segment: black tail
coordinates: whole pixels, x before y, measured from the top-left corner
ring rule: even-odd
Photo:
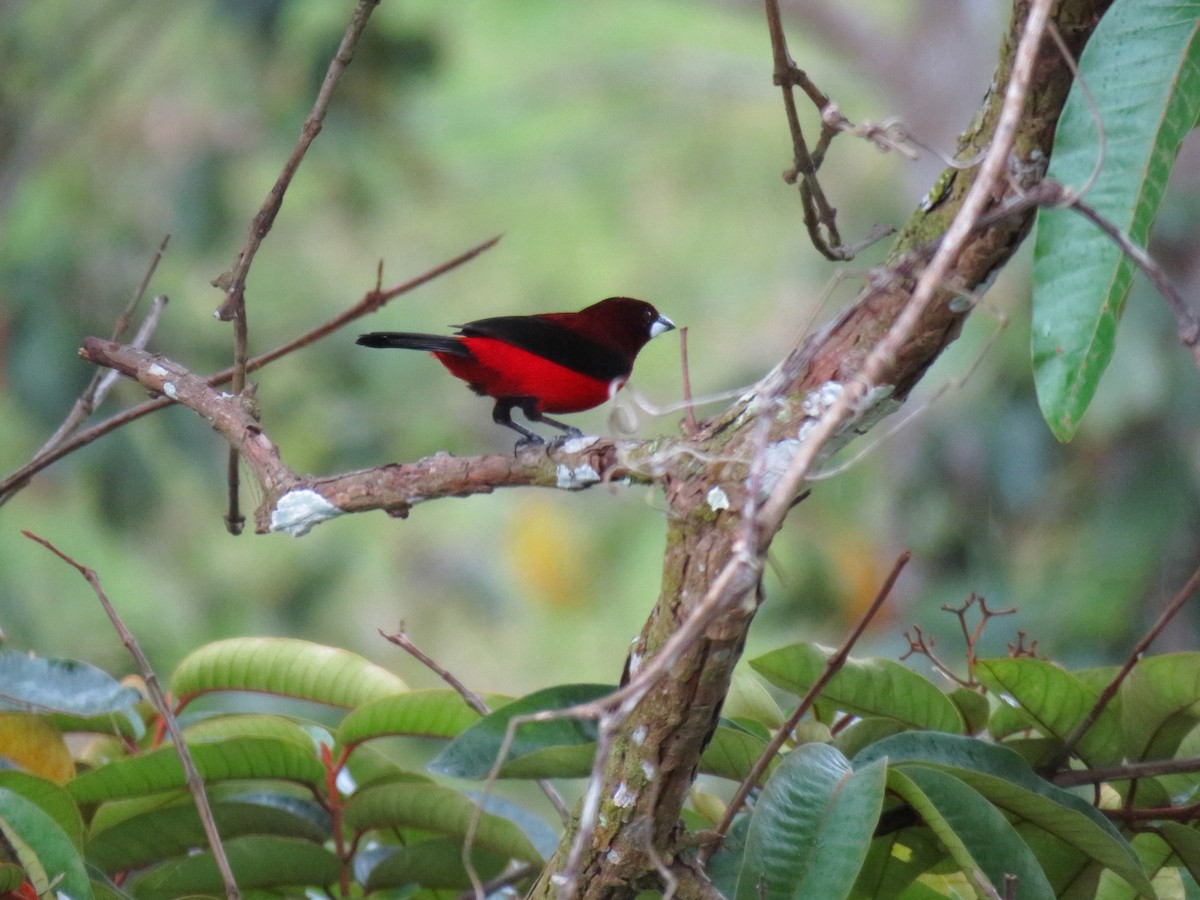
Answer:
[[[375,332],[358,336],[356,344],[373,348],[401,348],[446,353],[458,356],[469,357],[471,354],[467,347],[454,337],[402,332]]]

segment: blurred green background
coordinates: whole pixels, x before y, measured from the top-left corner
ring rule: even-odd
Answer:
[[[757,380],[805,331],[847,301],[882,246],[839,268],[809,247],[795,190],[780,180],[791,151],[759,3],[597,0],[586,4],[521,0],[383,2],[248,278],[251,352],[267,350],[348,307],[373,286],[380,259],[385,286],[400,282],[497,233],[505,239],[474,262],[258,375],[264,425],[293,469],[326,474],[448,451],[461,455],[510,451],[513,436],[491,423],[488,406],[421,354],[375,354],[353,346],[359,330],[431,330],[486,315],[576,309],[614,293],[645,297],[690,331],[691,381],[698,395],[736,390]],[[227,535],[223,527],[225,446],[187,410],[171,409],[135,423],[53,466],[0,510],[0,623],[10,647],[91,660],[117,673],[132,667],[86,584],[19,531],[33,530],[92,567],[161,672],[208,639],[238,635],[293,635],[356,649],[422,686],[434,678],[377,636],[402,620],[416,642],[475,687],[514,693],[561,681],[616,681],[628,646],[657,595],[665,507],[653,491],[609,487],[576,494],[526,490],[417,506],[407,522],[370,514],[336,519],[306,537]],[[874,449],[845,474],[820,482],[777,540],[751,654],[797,639],[839,640],[904,547],[915,559],[860,652],[902,654],[904,628],[919,622],[954,664],[962,659],[956,619],[937,610],[976,591],[1019,614],[992,624],[980,653],[1001,653],[1021,628],[1047,653],[1073,664],[1116,661],[1196,564],[1200,518],[1200,413],[1196,378],[1161,301],[1141,284],[1131,299],[1116,359],[1078,441],[1062,448],[1039,422],[1027,355],[1028,249],[1008,269],[905,411],[851,450]],[[83,335],[108,334],[165,233],[171,244],[149,290],[171,298],[150,348],[204,373],[229,364],[231,332],[211,316],[221,297],[209,282],[228,268],[296,136],[354,4],[327,0],[232,0],[162,4],[41,0],[0,4],[0,470],[16,470],[57,426],[91,373],[75,354]],[[986,88],[1005,9],[993,2],[785,2],[794,56],[853,120],[901,118],[922,142],[947,154]],[[843,137],[834,144],[825,180],[848,241],[880,222],[899,225],[942,165],[930,152],[914,163]],[[1161,217],[1156,249],[1194,297],[1200,182],[1188,147]],[[680,399],[679,346],[668,336],[642,353],[633,383],[658,407]],[[638,435],[675,432],[680,415],[636,411]],[[1180,621],[1158,649],[1195,646],[1195,614]],[[144,399],[134,385],[120,384],[101,414]],[[608,408],[573,419],[590,432],[611,432]]]

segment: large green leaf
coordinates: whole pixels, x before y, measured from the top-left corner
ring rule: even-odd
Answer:
[[[419,690],[381,698],[363,704],[345,716],[337,729],[336,738],[340,744],[351,747],[373,738],[390,735],[413,735],[431,737],[453,738],[481,719],[480,715],[468,706],[457,692],[449,690]],[[508,699],[488,697],[488,702],[493,709],[506,705]]]
[[[963,720],[953,702],[932,683],[899,663],[887,659],[848,660],[838,673],[831,678],[821,693],[821,697],[846,712],[865,717],[885,717],[900,721],[911,727],[959,733],[964,730]],[[774,685],[802,696],[821,675],[833,651],[814,644],[804,643],[777,649],[751,661],[750,665]]]
[[[843,898],[849,895],[866,856],[882,808],[887,764],[882,760],[855,772],[841,752],[826,744],[806,744],[787,754],[764,788],[752,814],[736,888],[736,900],[772,900],[797,897]]]
[[[929,825],[965,875],[976,884],[976,892],[986,896],[989,888],[1002,895],[1006,876],[1017,877],[1021,898],[1054,900],[1054,892],[1032,852],[1002,813],[971,787],[947,772],[911,762],[901,770],[895,766],[889,769],[888,786],[911,806],[920,818]]]
[[[322,788],[325,781],[325,769],[312,753],[289,740],[247,737],[211,743],[188,744],[197,769],[207,782],[241,779],[276,779],[296,782]],[[174,748],[169,746],[137,757],[119,759],[78,777],[68,784],[68,789],[76,802],[82,805],[185,787],[184,772]]]
[[[505,738],[509,723],[514,717],[539,711],[561,709],[594,700],[611,692],[611,686],[592,684],[558,686],[535,692],[511,703],[483,718],[464,731],[429,763],[429,771],[453,777],[478,779],[485,777],[495,764]],[[549,722],[524,724],[516,729],[502,775],[510,774],[523,759],[563,748],[567,751],[565,757],[555,756],[549,760],[555,768],[538,767],[537,777],[565,777],[585,775],[589,769],[592,752],[588,747],[596,742],[595,722],[560,717]],[[532,777],[526,766],[520,773],[521,777]],[[582,771],[577,770],[582,759]]]
[[[874,900],[878,898],[897,897],[918,877],[938,861],[945,858],[945,852],[926,827],[911,827],[883,835],[872,842],[851,895],[854,900]]]
[[[107,715],[123,716],[143,698],[135,689],[123,686],[109,675],[96,667],[75,660],[38,657],[12,650],[0,650],[0,711],[57,712],[80,718]]]
[[[279,837],[245,837],[223,842],[234,878],[240,889],[267,888],[326,887],[337,882],[342,868],[336,856],[324,848],[306,841]],[[140,900],[186,896],[225,896],[224,885],[210,851],[169,860],[131,881],[130,892]],[[303,896],[303,893],[293,891],[291,896]]]
[[[0,771],[0,788],[9,790],[26,798],[50,816],[54,821],[68,836],[76,848],[83,848],[83,822],[76,806],[69,793],[64,787],[39,777],[18,771]]]
[[[1200,108],[1200,44],[1197,40],[1200,0],[1116,0],[1103,18],[1080,59],[1080,78],[1071,90],[1058,124],[1048,177],[1076,191],[1084,187],[1101,155],[1104,164],[1084,200],[1137,244],[1144,247],[1181,142],[1195,124]],[[1106,235],[1074,211],[1046,209],[1038,212],[1034,268],[1032,351],[1037,393],[1044,418],[1059,441],[1073,437],[1114,349],[1117,327],[1135,267]],[[1095,122],[1098,115],[1105,131],[1102,142]]]
[[[330,705],[353,708],[375,699],[408,691],[405,683],[392,673],[351,652],[296,639],[272,638],[236,638],[209,644],[193,652],[181,662],[171,678],[171,690],[183,700],[209,691],[252,691],[289,696]]]
[[[1132,850],[1116,828],[1101,812],[1081,798],[1040,778],[1018,754],[1007,748],[960,736],[909,732],[882,740],[854,758],[856,766],[885,757],[895,767],[914,762],[946,771],[976,790],[995,806],[1009,813],[1014,819],[1028,821],[1116,873],[1149,897],[1150,886]]]
[[[1119,692],[1122,700],[1122,724],[1125,751],[1131,759],[1170,758],[1188,732],[1200,722],[1200,653],[1188,652],[1147,657],[1140,661],[1123,683]]]
[[[463,841],[476,810],[475,802],[449,787],[430,783],[400,782],[371,787],[352,795],[344,808],[345,827],[358,834],[374,829],[418,828]],[[486,812],[480,817],[475,836],[475,846],[509,857],[540,864],[543,859],[520,827],[506,819]]]
[[[1074,675],[1044,660],[1028,657],[1015,658],[1004,657],[976,662],[976,675],[983,684],[998,695],[1008,697],[1029,715],[1035,727],[1049,737],[1064,741],[1095,706],[1099,695]],[[1112,709],[1106,707],[1076,746],[1076,753],[1090,765],[1109,765],[1120,761],[1122,754],[1120,722]]]
[[[78,900],[90,900],[93,895],[82,857],[70,835],[61,828],[53,816],[27,797],[10,789],[0,787],[0,834],[8,847],[12,848],[39,896],[48,892],[53,884],[55,890]]]
[[[173,856],[183,856],[195,849],[207,849],[207,837],[190,793],[151,805],[134,801],[123,804],[106,804],[103,813],[111,806],[138,803],[142,810],[135,815],[122,815],[119,820],[99,829],[94,823],[86,850],[87,861],[103,872],[110,873],[140,868]],[[269,835],[302,838],[319,845],[330,837],[330,816],[314,801],[284,794],[261,791],[235,793],[210,790],[210,804],[218,832],[224,840],[250,835]]]
[[[415,884],[427,889],[465,889],[471,887],[472,882],[464,864],[461,841],[444,838],[438,838],[395,847],[382,846],[371,853],[371,865],[363,880],[368,891]],[[488,880],[499,874],[508,862],[507,856],[478,849],[472,853],[472,864],[478,878]]]

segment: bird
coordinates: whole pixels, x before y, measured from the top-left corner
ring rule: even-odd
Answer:
[[[494,398],[493,421],[521,434],[515,449],[545,443],[542,437],[512,420],[512,411],[518,408],[531,423],[541,423],[563,431],[563,437],[581,437],[582,431],[546,415],[579,412],[599,406],[621,389],[630,376],[637,354],[653,338],[676,327],[673,322],[645,301],[627,297],[609,297],[579,311],[492,317],[450,327],[459,329],[453,336],[402,332],[375,332],[359,335],[356,344],[372,348],[398,348],[428,351],[453,375],[465,381],[476,394]]]

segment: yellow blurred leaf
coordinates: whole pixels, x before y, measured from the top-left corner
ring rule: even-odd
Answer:
[[[0,757],[6,758],[31,773],[60,784],[70,780],[75,774],[74,763],[61,733],[45,717],[24,713],[0,713]]]

